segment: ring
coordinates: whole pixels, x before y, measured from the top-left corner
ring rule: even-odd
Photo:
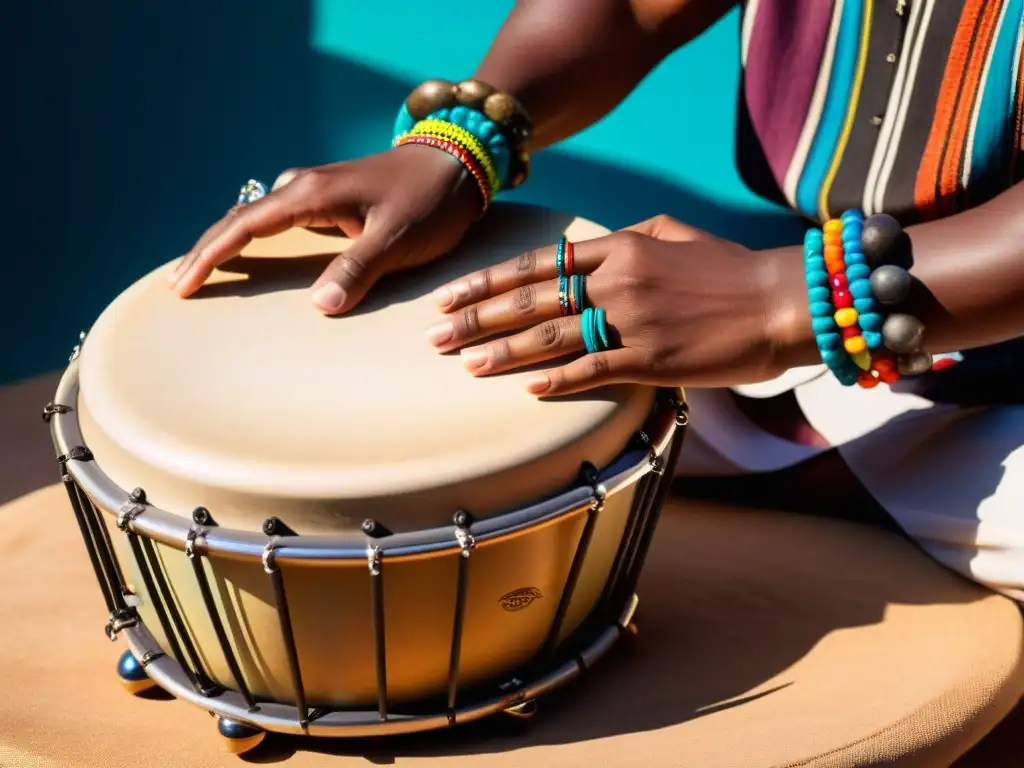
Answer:
[[[242,186],[239,192],[237,204],[242,205],[247,205],[265,196],[268,192],[267,187],[262,183],[254,179],[250,179],[246,184]]]
[[[569,292],[569,278],[565,276],[559,276],[558,297],[561,316],[565,317],[572,313]]]
[[[568,239],[563,235],[558,242],[555,259],[557,273],[560,278],[570,274],[566,269],[566,255]]]
[[[585,288],[586,275],[574,275],[570,277],[571,287],[570,294],[574,314],[581,314],[584,310],[586,306]]]
[[[594,309],[588,308],[583,311],[581,319],[581,328],[586,351],[591,354],[609,349],[610,345],[607,326],[606,311],[602,308]]]

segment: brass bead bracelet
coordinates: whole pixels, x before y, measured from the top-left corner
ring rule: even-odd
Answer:
[[[488,119],[495,123],[506,137],[510,147],[509,187],[519,186],[529,173],[529,145],[532,133],[532,125],[529,115],[518,99],[479,80],[471,79],[456,83],[433,78],[421,84],[406,98],[405,106],[410,116],[418,122],[439,110],[460,105],[480,112]]]

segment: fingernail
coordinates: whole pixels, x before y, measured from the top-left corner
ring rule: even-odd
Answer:
[[[428,329],[427,333],[427,337],[430,342],[435,345],[441,345],[450,341],[454,333],[454,326],[449,322],[445,321],[437,324]]]
[[[447,287],[440,287],[433,292],[433,296],[441,308],[445,308],[454,303],[455,297],[451,290]]]
[[[550,388],[550,379],[545,375],[538,375],[530,378],[527,382],[527,388],[530,393],[535,394],[540,394],[546,391]]]
[[[468,370],[473,371],[479,370],[485,366],[488,360],[489,356],[485,350],[469,348],[462,350],[461,355],[464,365]]]
[[[335,283],[327,283],[315,291],[312,298],[313,302],[322,310],[328,312],[333,312],[339,310],[345,301],[345,293],[343,289]]]

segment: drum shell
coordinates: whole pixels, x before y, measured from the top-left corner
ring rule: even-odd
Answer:
[[[560,644],[580,627],[604,594],[639,492],[653,477],[637,470],[611,487],[599,511],[594,512],[590,500],[549,520],[481,540],[470,553],[458,675],[460,689],[511,674],[538,656],[549,636],[589,515],[594,515],[592,531],[557,639]],[[313,707],[352,709],[378,703],[370,569],[366,558],[291,560],[281,565],[307,703]],[[458,573],[462,552],[454,539],[449,547],[421,554],[385,555],[381,558],[388,701],[396,705],[441,696],[447,690],[457,601]],[[294,691],[271,583],[259,559],[213,550],[200,557],[221,622],[250,692],[258,699],[294,704]],[[181,546],[154,540],[150,546],[170,592],[160,596],[180,616],[206,675],[226,688],[236,688],[184,546],[187,527],[182,520]],[[106,525],[129,590],[138,596],[138,613],[165,653],[171,646],[153,608],[154,603],[125,534],[114,524],[114,512],[91,498]],[[177,658],[183,666],[190,666],[189,658]]]

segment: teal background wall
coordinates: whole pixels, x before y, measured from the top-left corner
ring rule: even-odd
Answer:
[[[180,255],[232,202],[239,185],[252,175],[270,182],[281,169],[357,157],[387,147],[396,106],[416,83],[433,75],[455,79],[470,75],[514,2],[508,0],[462,4],[456,21],[420,0],[285,0],[76,3],[42,1],[10,5],[0,36],[10,88],[7,117],[8,183],[1,194],[5,236],[0,261],[0,384],[61,367],[80,329],[87,328],[116,294],[152,267]],[[595,127],[536,158],[533,178],[510,197],[576,212],[614,228],[663,212],[757,247],[798,240],[799,222],[745,190],[735,170],[733,128],[738,80],[738,15],[734,13],[661,65],[620,108]]]

